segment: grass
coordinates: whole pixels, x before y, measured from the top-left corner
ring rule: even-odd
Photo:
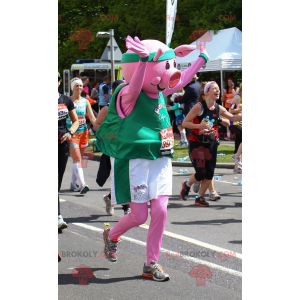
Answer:
[[[218,147],[218,153],[223,153],[226,155],[224,156],[217,156],[217,162],[233,163],[233,161],[231,158],[231,157],[234,153],[234,146],[220,145]],[[182,158],[189,155],[188,152],[188,147],[184,147],[174,146],[174,156],[176,156],[171,160],[176,161],[177,161],[178,158]],[[91,150],[92,152],[93,148],[93,142],[91,141],[89,141],[89,146],[88,146]],[[95,135],[90,135],[89,139],[94,139],[96,138]],[[179,143],[179,140],[175,140],[174,143],[174,145],[175,145]],[[187,161],[190,161],[190,158],[188,158]]]

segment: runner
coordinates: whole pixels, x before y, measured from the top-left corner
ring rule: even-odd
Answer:
[[[234,154],[232,158],[235,162],[234,174],[241,174],[242,172],[241,151],[242,153],[242,121],[237,121],[239,122],[234,122],[232,123],[234,124],[229,127],[231,132],[235,135],[235,147]],[[242,115],[242,82],[240,85],[239,94],[235,95],[232,101],[232,104],[229,110],[229,113]]]
[[[79,126],[76,132],[73,136],[70,141],[70,152],[72,156],[73,160],[73,164],[72,181],[70,187],[71,191],[80,191],[80,194],[85,194],[89,191],[89,187],[85,183],[83,171],[81,163],[81,159],[84,153],[85,147],[87,147],[89,142],[89,134],[86,122],[85,114],[87,112],[90,120],[93,125],[95,124],[95,118],[89,101],[82,97],[81,95],[83,83],[80,78],[73,78],[71,81],[71,88],[73,92],[71,98],[73,101],[79,121]],[[67,120],[67,128],[70,128],[72,124],[69,117]],[[80,184],[79,187],[76,183],[77,179]]]
[[[221,199],[220,195],[217,192],[214,188],[214,178],[212,178],[211,182],[208,189],[209,189],[209,200],[214,201]],[[205,81],[201,82],[201,91],[198,101],[205,100],[206,98],[204,91],[205,86],[207,83],[208,82]],[[193,191],[196,193],[200,192],[199,191],[201,182],[197,181],[197,182],[193,184]],[[228,127],[230,123],[228,122],[230,121],[224,118],[223,117],[221,124],[224,126]]]
[[[62,181],[68,159],[69,147],[69,141],[74,133],[77,129],[79,125],[78,118],[72,100],[68,97],[64,95],[58,93],[58,193],[60,190]],[[58,196],[58,229],[60,230],[67,228],[67,224],[63,219],[60,212],[60,208],[59,195]],[[66,126],[66,121],[68,114],[72,121],[72,125],[68,130]],[[59,87],[61,79],[59,72],[58,75],[58,87]]]
[[[180,134],[180,142],[175,146],[188,146],[185,129],[183,128],[182,123],[185,117],[185,116],[182,111],[183,109],[184,111],[184,104],[180,104],[179,102],[180,98],[184,95],[184,91],[183,88],[172,94],[171,99],[174,103],[174,105],[168,107],[168,111],[173,110],[174,110],[176,118],[176,125]]]
[[[220,91],[217,83],[212,81],[205,84],[204,92],[207,97],[203,100],[194,106],[185,119],[183,123],[183,127],[193,129],[189,137],[189,152],[192,163],[197,173],[191,175],[190,179],[187,181],[183,181],[180,196],[182,200],[187,200],[191,185],[198,181],[202,181],[200,189],[195,201],[195,205],[206,207],[209,206],[204,197],[205,192],[209,186],[213,177],[216,164],[217,148],[219,144],[218,133],[218,123],[224,121],[219,117],[221,116],[233,121],[238,121],[242,120],[242,116],[234,116],[228,112],[224,107],[218,105],[216,102],[220,95]],[[208,116],[210,121],[217,120],[211,128],[210,123],[205,121],[206,116]]]
[[[148,40],[140,41],[136,36],[134,40],[128,35],[126,41],[127,52],[122,55],[122,71],[127,84],[118,86],[111,100],[106,118],[98,129],[96,135],[97,139],[96,145],[102,152],[111,157],[111,175],[112,181],[111,196],[112,204],[122,204],[130,202],[131,213],[124,215],[112,229],[106,228],[103,234],[105,246],[104,250],[107,259],[112,262],[117,262],[117,247],[120,236],[132,228],[144,224],[148,217],[148,202],[150,202],[151,212],[151,220],[148,232],[147,243],[147,259],[143,269],[142,276],[151,278],[157,281],[167,281],[170,277],[158,263],[167,214],[168,195],[172,194],[172,163],[174,138],[170,121],[166,106],[165,97],[185,86],[192,78],[196,71],[200,69],[208,60],[206,51],[201,47],[200,56],[189,68],[182,73],[176,68],[176,55],[185,56],[195,49],[195,46],[185,45],[180,46],[173,50],[157,40]],[[104,133],[117,134],[118,138],[108,140],[100,137]]]

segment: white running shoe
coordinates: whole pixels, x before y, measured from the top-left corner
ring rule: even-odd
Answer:
[[[71,191],[79,192],[80,190],[79,184],[78,186],[76,183],[74,185],[71,181],[70,188]]]
[[[235,153],[232,157],[232,158],[236,164],[237,164],[239,168],[243,168],[242,167],[241,157],[236,154]]]
[[[216,191],[212,191],[211,193],[210,191],[209,198],[210,201],[215,201],[221,199],[221,197]]]
[[[104,194],[103,199],[106,205],[106,211],[108,215],[112,216],[114,213],[114,207],[112,207],[111,202],[111,201],[108,196],[109,195],[105,195]]]
[[[233,174],[242,174],[242,169],[238,167],[239,168],[235,167],[234,166]]]
[[[64,229],[68,227],[67,223],[64,221],[61,215],[58,215],[58,229],[60,230]]]

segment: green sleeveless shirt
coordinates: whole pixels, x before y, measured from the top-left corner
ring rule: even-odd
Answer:
[[[117,87],[111,99],[107,115],[103,122],[96,132],[97,139],[95,143],[98,149],[105,154],[118,159],[134,159],[139,158],[153,160],[163,157],[174,157],[173,152],[174,139],[170,119],[166,107],[165,99],[160,91],[158,100],[151,98],[142,90],[137,99],[136,104],[132,112],[124,118],[120,118],[116,109],[116,101],[118,93],[126,85],[122,85]]]

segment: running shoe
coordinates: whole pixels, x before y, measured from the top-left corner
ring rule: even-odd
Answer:
[[[124,211],[124,215],[126,215],[130,213],[131,211],[131,209],[129,208],[125,210]]]
[[[108,215],[112,216],[114,213],[114,207],[112,207],[111,203],[111,199],[109,199],[108,195],[105,195],[104,194],[103,199],[106,205],[106,211]],[[124,213],[125,215],[125,212]]]
[[[195,205],[196,205],[204,207],[208,207],[209,205],[210,204],[206,202],[204,197],[202,197],[196,196],[195,201]]]
[[[60,230],[64,229],[68,227],[67,223],[64,221],[62,216],[60,215],[58,215],[58,229]]]
[[[86,186],[82,186],[80,192],[80,194],[86,194],[89,190],[89,189],[88,185],[84,185]]]
[[[232,139],[229,137],[225,137],[224,140],[226,141],[230,141]]]
[[[188,197],[188,195],[190,191],[190,187],[188,187],[186,183],[188,181],[183,181],[182,184],[182,190],[180,192],[180,196],[182,200],[186,201]]]
[[[233,173],[236,174],[242,174],[242,169],[238,167],[239,168],[235,167],[234,168]]]
[[[186,142],[182,142],[182,146],[188,146],[188,143]]]
[[[156,262],[152,260],[149,266],[147,266],[144,264],[142,277],[143,276],[144,277],[151,278],[156,281],[168,281],[170,278],[169,274],[165,273],[161,266]]]
[[[212,191],[211,193],[210,191],[209,198],[210,201],[215,201],[221,199],[221,197],[216,191]]]
[[[176,143],[176,146],[183,146],[183,142],[180,141],[177,145]]]
[[[201,181],[197,181],[197,182],[193,184],[193,191],[196,193],[198,193],[200,187]]]
[[[78,186],[76,183],[74,185],[71,181],[70,188],[71,191],[79,192],[80,190],[79,184]]]
[[[110,230],[109,228],[106,228],[103,233],[103,238],[105,246],[104,249],[106,259],[107,259],[112,262],[117,262],[117,245],[119,242],[119,240],[115,241],[114,241],[110,239],[108,234]]]
[[[235,153],[232,157],[232,158],[234,161],[238,166],[238,167],[242,168],[242,166],[241,157],[236,154]]]

